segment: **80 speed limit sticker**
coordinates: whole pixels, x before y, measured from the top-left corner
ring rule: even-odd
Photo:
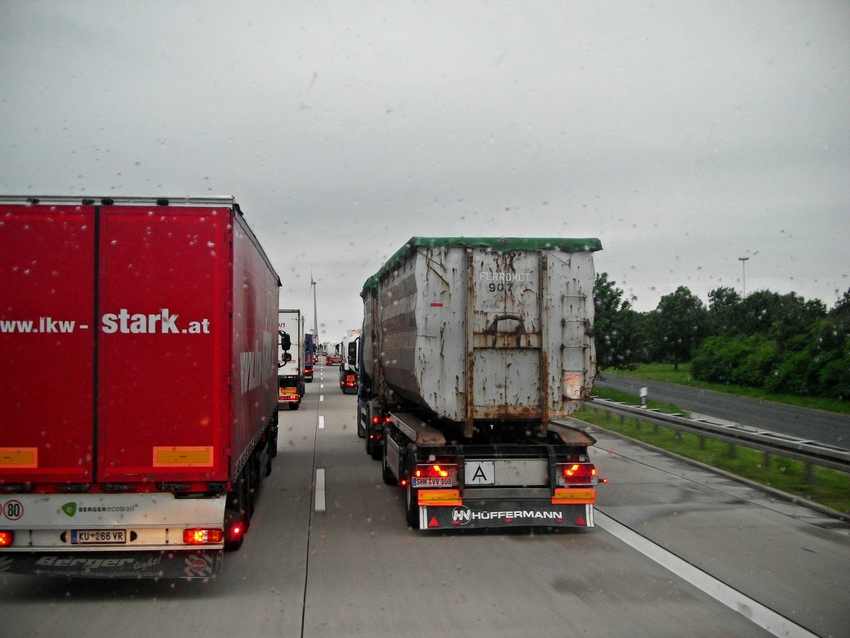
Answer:
[[[8,520],[18,520],[23,516],[24,508],[21,502],[17,500],[10,500],[0,504],[0,514]]]

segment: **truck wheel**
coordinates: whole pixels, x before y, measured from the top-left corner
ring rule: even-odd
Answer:
[[[383,480],[386,485],[397,485],[397,480],[390,469],[387,462],[387,447],[386,443],[383,447],[382,458],[382,476]]]
[[[272,430],[271,434],[268,441],[268,454],[270,458],[276,457],[278,452],[277,445],[278,447],[278,427],[279,426],[275,425]]]
[[[289,403],[289,409],[292,410],[298,410],[300,406],[300,402],[296,403]]]
[[[383,444],[379,441],[373,441],[372,444],[370,455],[373,460],[380,460],[381,458]]]
[[[416,491],[409,482],[405,491],[405,504],[407,524],[414,530],[419,530],[419,510]]]

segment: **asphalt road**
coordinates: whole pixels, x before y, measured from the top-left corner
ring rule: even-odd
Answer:
[[[638,395],[642,386],[648,387],[649,397],[656,400],[673,403],[686,410],[744,424],[842,447],[850,447],[850,416],[814,409],[805,408],[769,401],[748,398],[682,385],[629,378],[609,376],[602,380],[597,380],[596,385],[613,388]]]
[[[98,636],[128,638],[204,636],[320,637],[492,636],[763,636],[768,634],[747,618],[747,605],[735,612],[602,529],[544,533],[418,533],[405,527],[401,494],[381,481],[379,464],[368,458],[354,428],[355,397],[340,394],[333,369],[325,369],[311,385],[300,410],[281,412],[280,451],[272,474],[264,484],[255,517],[242,549],[226,556],[223,572],[212,582],[85,581],[47,580],[21,576],[0,575],[0,637]],[[845,529],[806,509],[768,499],[763,493],[601,433],[594,459],[611,484],[602,488],[599,510],[784,616],[821,635],[845,636],[850,620],[845,592],[850,590],[850,537]],[[315,511],[316,470],[324,469],[326,511]]]

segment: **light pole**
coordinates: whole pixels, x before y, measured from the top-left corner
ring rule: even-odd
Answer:
[[[312,273],[311,274],[311,285],[313,289],[314,315],[314,339],[318,345],[319,339],[318,327],[317,314],[317,303],[316,299],[317,283],[313,278]]]
[[[746,262],[751,258],[747,257],[739,257],[738,259],[742,265],[742,298],[746,297]]]

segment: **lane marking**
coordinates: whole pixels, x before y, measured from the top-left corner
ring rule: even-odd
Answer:
[[[325,417],[321,414],[318,418],[318,428],[320,429],[324,429],[325,427]]]
[[[817,638],[817,635],[703,571],[597,509],[595,513],[596,526],[601,528],[661,566],[705,593],[733,611],[743,616],[773,635],[784,637]]]
[[[315,512],[322,512],[326,511],[325,490],[325,468],[316,468],[315,495]]]
[[[320,389],[324,389],[324,384],[322,383],[320,383]]]
[[[324,401],[324,395],[320,395],[319,400],[320,402]]]

